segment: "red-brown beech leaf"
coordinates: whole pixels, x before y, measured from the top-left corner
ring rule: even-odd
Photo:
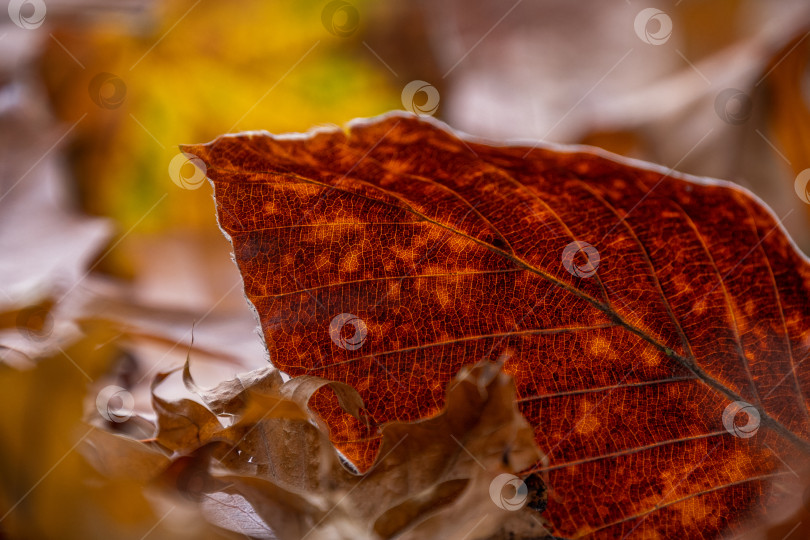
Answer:
[[[770,211],[751,194],[726,182],[695,178],[584,147],[495,146],[459,136],[440,123],[400,113],[292,137],[249,132],[182,149],[201,158],[214,185],[219,223],[232,242],[249,301],[256,307],[273,364],[293,377],[309,374],[356,387],[367,408],[371,427],[343,413],[327,391],[317,393],[312,404],[330,425],[333,440],[363,470],[372,462],[380,438],[374,423],[429,417],[441,409],[444,387],[461,366],[484,360],[498,361],[515,378],[520,409],[534,427],[536,439],[549,461],[535,465],[550,489],[546,516],[556,535],[566,537],[708,538],[738,532],[786,498],[780,484],[791,478],[790,463],[807,457],[810,437],[810,263],[796,248]]]

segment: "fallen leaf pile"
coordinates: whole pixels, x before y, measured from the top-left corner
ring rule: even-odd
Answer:
[[[543,475],[549,494],[545,516],[553,534],[564,537],[685,538],[737,534],[776,506],[789,504],[793,469],[806,460],[810,446],[810,362],[810,264],[793,244],[770,211],[751,194],[728,183],[696,178],[582,147],[492,146],[458,136],[444,126],[409,115],[393,114],[340,129],[321,129],[306,136],[280,137],[258,133],[222,137],[209,144],[183,147],[200,160],[214,184],[219,223],[232,242],[247,296],[257,310],[273,365],[293,377],[317,377],[355,387],[367,413],[351,415],[332,389],[320,388],[310,404],[329,426],[332,440],[360,470],[368,470],[393,444],[377,426],[433,417],[446,407],[444,388],[464,365],[494,361],[516,380],[518,408],[534,428],[535,441],[546,457],[526,470]]]

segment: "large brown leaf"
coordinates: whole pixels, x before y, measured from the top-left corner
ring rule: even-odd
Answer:
[[[358,390],[375,422],[424,418],[441,410],[444,386],[462,365],[491,358],[516,378],[519,408],[535,428],[536,439],[549,463],[536,465],[550,489],[547,517],[555,534],[568,537],[713,537],[730,528],[733,533],[787,497],[781,483],[793,477],[788,464],[805,457],[810,447],[810,266],[760,201],[727,183],[694,178],[582,147],[518,146],[496,147],[461,138],[439,123],[397,114],[352,124],[347,132],[329,128],[305,136],[279,137],[258,133],[222,137],[206,145],[183,147],[203,160],[214,186],[220,225],[231,239],[249,299],[257,309],[273,364],[294,377],[307,374],[347,383]],[[371,464],[380,434],[341,412],[334,397],[323,391],[313,400],[345,453],[362,469]]]

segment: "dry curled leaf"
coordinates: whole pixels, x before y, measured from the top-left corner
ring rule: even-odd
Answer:
[[[356,387],[370,415],[364,423],[344,413],[328,391],[316,393],[313,404],[331,428],[333,439],[362,470],[371,464],[381,442],[375,424],[430,417],[442,410],[445,384],[465,364],[497,359],[516,380],[519,409],[534,426],[536,441],[549,458],[531,469],[545,475],[550,492],[546,516],[555,535],[567,537],[709,537],[736,532],[785,498],[774,483],[790,477],[789,463],[806,458],[810,444],[810,361],[810,265],[760,200],[726,182],[691,177],[583,147],[492,146],[457,136],[442,124],[395,114],[350,125],[347,131],[326,128],[301,137],[253,133],[222,137],[211,143],[183,148],[201,158],[214,185],[220,226],[231,239],[248,298],[256,307],[273,364],[293,377],[316,376]]]
[[[539,458],[531,428],[516,408],[514,383],[493,363],[464,369],[448,389],[445,410],[433,419],[413,424],[391,423],[380,428],[381,454],[369,470],[361,475],[340,457],[306,405],[314,391],[326,385],[332,387],[350,412],[358,413],[363,407],[356,392],[347,385],[304,376],[284,383],[275,368],[262,368],[204,391],[196,386],[186,365],[183,376],[187,389],[195,393],[199,401],[186,397],[168,399],[159,397],[159,385],[172,374],[158,376],[153,394],[158,428],[154,441],[139,443],[111,434],[117,444],[95,444],[92,457],[97,467],[111,476],[142,476],[188,499],[200,503],[205,516],[217,525],[259,538],[299,539],[472,538],[493,534],[517,516],[532,538],[546,534],[538,512],[545,505],[545,488],[538,476],[528,476],[521,494],[490,495],[495,477],[528,467]],[[168,466],[146,444],[156,444],[175,451]],[[511,499],[518,495],[520,505],[508,509],[499,497]]]

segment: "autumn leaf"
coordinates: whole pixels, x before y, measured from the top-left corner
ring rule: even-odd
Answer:
[[[493,146],[458,136],[439,123],[399,114],[352,123],[347,130],[321,129],[306,136],[236,135],[182,149],[201,158],[214,185],[220,226],[231,239],[249,301],[256,307],[273,364],[293,377],[315,376],[356,387],[370,416],[364,423],[343,412],[334,395],[322,389],[311,403],[331,427],[331,437],[362,471],[372,463],[381,440],[375,424],[432,417],[442,409],[446,384],[463,365],[491,359],[516,379],[518,404],[548,460],[530,468],[544,476],[550,492],[546,516],[555,535],[567,537],[708,537],[737,533],[786,499],[781,484],[792,479],[791,464],[805,459],[810,445],[810,362],[810,266],[766,207],[748,192],[724,182],[691,177],[585,147]]]
[[[269,365],[207,389],[196,386],[187,361],[182,378],[188,394],[168,399],[161,396],[161,386],[179,378],[178,370],[161,374],[153,384],[153,400],[157,417],[156,437],[145,441],[95,430],[88,459],[110,478],[137,476],[153,492],[156,488],[175,505],[197,507],[215,525],[257,538],[287,539],[478,538],[495,534],[509,523],[509,531],[535,538],[547,533],[539,512],[545,504],[545,488],[537,474],[520,480],[514,473],[533,464],[540,456],[534,444],[532,429],[517,409],[513,380],[491,362],[464,369],[447,389],[445,410],[434,418],[420,423],[389,423],[380,429],[381,453],[369,471],[360,475],[341,458],[307,406],[313,393],[326,385],[335,391],[348,414],[359,415],[363,405],[356,391],[349,386],[313,377],[300,377],[284,383],[279,372]],[[489,495],[504,476],[522,486],[520,493]],[[500,500],[504,495],[508,502],[517,497],[512,508]],[[523,529],[513,526],[516,514]],[[165,455],[155,449],[170,449]]]

